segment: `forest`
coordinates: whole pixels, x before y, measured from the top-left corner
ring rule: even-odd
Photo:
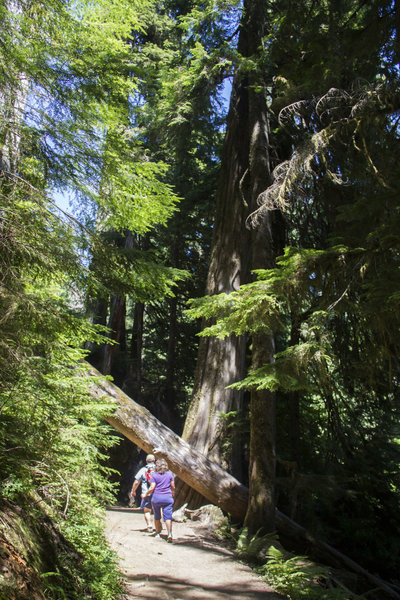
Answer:
[[[302,555],[315,552],[311,539],[330,545],[377,579],[377,589],[362,587],[317,598],[400,598],[400,182],[400,0],[28,0],[0,0],[0,565],[12,569],[12,577],[0,572],[0,600],[116,600],[122,592],[115,558],[104,542],[103,513],[106,504],[127,503],[133,476],[151,439],[167,440],[193,458],[195,477],[176,460],[178,483],[176,505],[197,508],[211,499],[195,481],[214,468],[235,482],[223,506],[250,543],[259,536],[278,535],[289,550]],[[133,399],[140,428],[153,427],[152,438],[139,434],[138,444],[115,428],[113,395],[93,393],[105,386]],[[303,543],[279,529],[283,515],[308,533]]]

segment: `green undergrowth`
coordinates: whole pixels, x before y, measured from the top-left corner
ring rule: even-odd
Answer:
[[[266,581],[277,591],[283,593],[292,600],[300,600],[304,599],[313,600],[358,600],[361,596],[333,586],[329,568],[314,563],[305,557],[299,556],[293,556],[289,557],[284,552],[272,545],[268,549],[266,554],[267,562],[258,569]]]
[[[239,558],[251,566],[276,592],[280,593],[289,600],[359,600],[364,597],[350,591],[335,578],[333,578],[331,568],[315,563],[305,556],[297,556],[288,552],[282,547],[276,534],[261,535],[257,534],[249,536],[247,528],[238,529],[229,524],[220,528],[216,533],[228,540]]]
[[[13,502],[3,500],[0,507],[0,600],[116,600],[121,594],[121,582],[116,556],[108,547],[104,536],[101,513],[86,516],[84,521],[76,515],[71,514],[69,518],[61,521],[50,507],[37,498],[31,496],[17,499]]]

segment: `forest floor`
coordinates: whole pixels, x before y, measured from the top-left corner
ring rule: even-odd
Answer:
[[[146,599],[151,600],[203,600],[207,599],[220,600],[234,599],[247,600],[282,600],[283,597],[275,592],[247,566],[236,559],[234,553],[212,534],[209,529],[199,522],[191,521],[180,523],[173,522],[173,544],[166,543],[166,532],[164,528],[159,540],[146,531],[144,518],[141,510],[118,507],[107,509],[106,518],[106,528],[108,541],[120,558],[120,565],[126,584],[126,600]]]

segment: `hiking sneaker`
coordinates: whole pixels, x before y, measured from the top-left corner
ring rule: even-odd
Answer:
[[[150,533],[154,533],[152,532],[154,531],[152,526],[148,526],[150,527],[147,527],[147,531]]]
[[[156,533],[154,537],[160,539],[160,534],[158,533]]]

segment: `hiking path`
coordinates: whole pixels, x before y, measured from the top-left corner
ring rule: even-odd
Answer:
[[[126,582],[126,600],[146,599],[151,600],[244,600],[282,600],[284,597],[275,592],[247,566],[236,559],[234,553],[221,542],[201,522],[191,521],[173,524],[173,544],[167,543],[165,528],[159,539],[146,531],[142,510],[119,507],[108,508],[106,515],[106,529],[108,542],[120,558],[120,567]]]

